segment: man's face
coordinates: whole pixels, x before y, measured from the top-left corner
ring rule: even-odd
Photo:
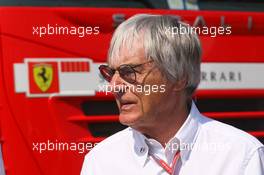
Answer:
[[[134,86],[134,89],[127,90],[122,92],[114,92],[114,96],[115,96],[120,113],[119,118],[120,122],[123,124],[139,130],[143,130],[147,127],[155,126],[160,121],[162,116],[167,114],[172,107],[173,104],[169,101],[172,91],[172,86],[162,74],[154,62],[145,63],[148,61],[145,57],[144,47],[140,44],[134,43],[132,48],[129,49],[125,48],[121,48],[120,52],[119,57],[114,59],[115,61],[110,64],[111,67],[115,69],[122,65],[126,64],[131,65],[136,65],[138,64],[147,63],[137,68],[136,79],[136,83],[131,84],[127,82],[119,76],[119,73],[115,73],[110,83],[113,86]],[[155,91],[141,91],[135,87],[142,87],[147,85],[149,87],[158,87],[158,92],[156,88]]]

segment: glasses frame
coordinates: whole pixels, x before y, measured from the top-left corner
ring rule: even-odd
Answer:
[[[152,60],[139,64],[133,65],[129,64],[125,64],[121,65],[116,69],[114,69],[110,67],[107,65],[101,65],[99,66],[99,70],[102,76],[107,82],[111,82],[112,79],[116,72],[116,71],[118,72],[120,77],[127,82],[132,84],[136,83],[137,76],[137,72],[138,73],[140,72],[135,69],[136,68],[140,67],[148,63],[153,62],[153,60]],[[126,77],[125,73],[122,73],[122,69],[127,68],[133,71],[134,77],[133,79],[126,78]],[[107,73],[110,75],[112,76],[108,76]]]

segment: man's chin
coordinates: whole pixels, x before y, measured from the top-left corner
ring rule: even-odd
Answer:
[[[139,120],[140,116],[141,115],[134,114],[136,113],[128,112],[130,113],[122,112],[119,114],[119,120],[121,124],[128,126],[132,126]]]

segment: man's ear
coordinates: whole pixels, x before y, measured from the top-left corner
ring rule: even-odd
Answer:
[[[181,91],[186,88],[187,81],[186,78],[182,78],[184,79],[178,80],[178,81],[174,83],[173,87],[173,91]]]

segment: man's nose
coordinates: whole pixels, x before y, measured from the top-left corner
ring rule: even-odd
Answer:
[[[114,93],[114,95],[119,95],[119,96],[125,93],[126,89],[126,85],[125,82],[120,76],[118,72],[115,72],[115,73],[110,82],[110,86],[111,86],[112,93]]]
[[[110,83],[111,86],[119,85],[123,83],[122,80],[122,78],[120,76],[118,71],[116,71],[111,80]]]

